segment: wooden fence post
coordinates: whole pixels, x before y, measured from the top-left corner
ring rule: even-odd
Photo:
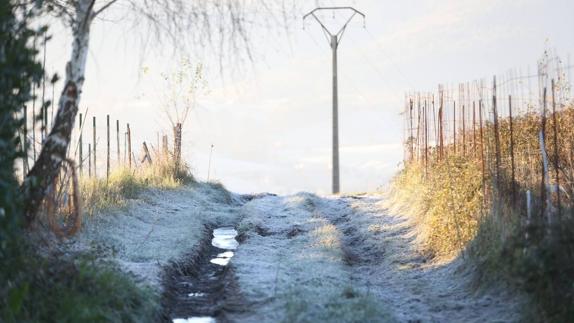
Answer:
[[[515,164],[514,147],[513,124],[512,98],[511,94],[508,98],[509,110],[509,118],[510,140],[510,144],[511,166],[511,193],[512,203],[515,203],[516,199],[516,195],[515,172]]]
[[[96,179],[97,177],[97,158],[96,149],[97,145],[96,128],[96,118],[94,115],[93,120],[93,141],[92,145],[93,151],[93,174]]]
[[[80,176],[84,175],[83,174],[83,149],[82,126],[84,121],[83,119],[83,115],[81,112],[79,115],[79,132],[80,130],[79,137],[79,164]]]
[[[484,149],[484,141],[483,126],[483,122],[482,115],[483,117],[482,106],[482,100],[479,100],[479,124],[480,150],[481,162],[481,166],[483,181],[483,190],[486,190],[486,175]],[[484,197],[486,197],[486,194],[484,194]]]
[[[558,137],[558,121],[556,113],[555,87],[555,82],[552,78],[552,100],[553,112],[554,134],[553,132],[554,138],[554,165],[556,181],[557,202],[558,210],[558,216],[561,217],[562,212],[561,199],[559,171],[559,160]]]
[[[466,155],[466,135],[465,112],[465,104],[463,104],[462,107],[462,136],[463,143],[462,141],[463,153],[463,157],[467,156]]]
[[[162,138],[162,142],[164,158],[168,158],[169,153],[168,148],[168,136],[166,135],[165,134]]]
[[[28,140],[27,127],[28,123],[27,114],[27,105],[22,106],[24,110],[23,119],[23,150],[24,154],[23,159],[23,178],[25,179],[26,176],[29,170],[28,159]]]
[[[501,177],[500,171],[501,165],[501,149],[500,144],[499,125],[498,121],[497,100],[497,95],[496,90],[497,92],[496,81],[496,75],[493,78],[493,107],[494,129],[495,151],[496,173],[496,184],[499,188]]]
[[[92,144],[88,143],[88,165],[89,177],[91,178],[92,174],[92,170],[91,163],[92,165],[91,152],[91,145]]]
[[[476,110],[475,101],[472,102],[472,106],[473,112],[472,112],[473,132],[473,141],[472,146],[473,152],[473,156],[476,160],[477,154],[477,149],[476,130]]]
[[[181,123],[177,123],[175,127],[174,128],[174,162],[176,171],[179,170],[180,163],[181,157]]]
[[[110,118],[109,113],[106,117],[107,140],[107,150],[106,169],[106,178],[107,182],[109,180],[110,170]]]
[[[456,101],[453,101],[453,145],[454,155],[456,155],[457,149],[457,145],[456,134],[457,130],[456,125]]]
[[[129,168],[131,169],[132,165],[132,158],[131,141],[131,132],[129,123],[127,123],[127,130],[128,148]]]
[[[435,100],[434,93],[432,96],[432,108],[433,126],[433,137],[435,146],[435,150],[437,145],[438,136],[436,119],[437,119],[436,115]],[[438,157],[438,152],[437,155]]]
[[[116,120],[116,132],[117,150],[117,163],[118,167],[121,167],[121,161],[120,142],[120,125],[119,120]]]
[[[142,165],[146,160],[148,161],[150,165],[153,163],[151,157],[151,155],[147,146],[146,142],[144,140],[143,144],[144,156],[141,162]]]
[[[414,137],[413,130],[414,132],[413,123],[413,101],[410,97],[409,102],[410,109],[409,112],[410,127],[409,136],[410,136],[408,139],[410,143],[409,147],[410,149],[410,155],[409,157],[410,161],[414,160],[414,145],[415,145],[414,141]]]
[[[443,89],[439,86],[440,105],[438,109],[438,118],[439,140],[439,159],[441,160],[443,159],[444,151],[443,152],[444,144],[444,139],[443,118],[444,98],[444,94]]]
[[[41,132],[42,130],[42,145],[44,144],[44,140],[47,138],[48,130],[47,132],[48,124],[48,120],[47,116],[48,112],[47,110],[48,108],[45,104],[45,98],[46,88],[45,84],[46,78],[45,74],[42,78],[42,86],[41,107],[42,127]],[[46,50],[47,40],[47,36],[45,33],[44,37],[43,48],[43,56],[42,69],[45,69],[46,61]]]
[[[544,87],[543,92],[543,109],[541,119],[541,129],[539,135],[540,146],[542,158],[542,165],[541,190],[541,195],[542,215],[543,218],[546,213],[547,203],[546,204],[547,193],[546,195],[547,186],[546,188],[548,168],[545,148],[546,126],[546,118],[547,96],[547,89],[548,88]]]
[[[428,170],[428,126],[427,105],[427,100],[425,97],[423,113],[424,117],[424,155],[425,171],[425,175]]]
[[[421,139],[420,139],[422,134],[421,131],[421,111],[420,98],[420,94],[419,92],[417,99],[417,133],[416,146],[417,144],[416,151],[417,161],[420,161],[421,157]]]
[[[36,86],[32,84],[32,137],[33,155],[34,163],[35,163],[37,158],[36,147],[36,121],[35,106],[36,102],[35,91]]]

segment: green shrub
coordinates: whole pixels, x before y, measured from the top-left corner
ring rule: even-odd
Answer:
[[[0,308],[0,316],[3,322],[154,322],[159,319],[160,311],[158,298],[149,290],[140,288],[128,277],[110,264],[97,264],[94,260],[85,259],[73,261],[63,259],[39,257],[35,260],[29,259],[26,267],[20,274],[27,279],[13,287],[8,297],[8,306]]]

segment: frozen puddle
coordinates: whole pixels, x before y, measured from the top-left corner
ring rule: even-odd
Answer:
[[[211,263],[216,264],[222,266],[226,266],[229,262],[233,256],[235,254],[231,251],[229,251],[222,253],[218,254],[216,258],[210,260]]]
[[[235,239],[238,233],[234,228],[228,227],[223,228],[218,228],[213,231],[213,236],[212,245],[217,248],[229,250],[234,250],[238,247],[239,243]]]
[[[224,287],[223,281],[227,273],[227,266],[234,255],[233,251],[240,245],[236,239],[238,233],[233,227],[224,227],[213,230],[211,244],[203,247],[203,251],[194,267],[190,269],[190,274],[182,274],[182,276],[177,278],[176,286],[181,286],[175,291],[177,295],[171,310],[172,323],[215,323],[215,313],[219,312],[224,302],[226,291],[218,286]]]
[[[183,319],[175,319],[174,318],[173,323],[214,323],[216,322],[214,318],[210,317],[191,317],[193,318]]]

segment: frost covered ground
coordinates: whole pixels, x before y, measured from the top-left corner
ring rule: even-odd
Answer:
[[[241,290],[252,310],[236,319],[247,321],[271,321],[404,322],[519,322],[520,302],[502,290],[484,290],[479,293],[473,291],[470,285],[470,273],[462,268],[460,260],[443,263],[427,261],[417,252],[414,229],[409,225],[406,217],[393,215],[384,207],[384,199],[380,196],[318,197],[309,193],[283,197],[268,197],[250,202],[241,211],[242,219],[238,228],[247,237],[237,251],[233,263]]]
[[[214,185],[198,184],[193,186],[171,191],[150,191],[124,209],[108,212],[90,219],[75,245],[101,247],[127,271],[133,273],[142,282],[156,287],[160,292],[162,268],[172,260],[178,260],[201,242],[206,224],[211,227],[234,226],[239,233],[240,244],[229,264],[241,303],[241,310],[224,313],[225,320],[246,322],[519,322],[521,302],[502,289],[482,289],[478,293],[471,288],[471,273],[464,268],[462,259],[438,262],[425,259],[417,251],[416,234],[407,217],[393,214],[385,206],[385,198],[379,195],[324,197],[303,193],[290,196],[259,195],[249,198],[229,193]]]
[[[141,282],[160,290],[162,266],[173,260],[177,260],[194,248],[202,237],[205,225],[233,225],[242,202],[240,196],[227,192],[216,185],[204,184],[197,184],[174,190],[148,190],[137,199],[129,201],[128,207],[104,212],[86,220],[82,232],[73,243],[75,247],[96,249],[102,251],[106,257],[116,260],[123,269],[133,274]]]

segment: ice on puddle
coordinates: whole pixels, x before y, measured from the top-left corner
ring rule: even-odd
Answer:
[[[214,323],[217,321],[212,317],[192,317],[185,319],[181,318],[173,319],[172,322],[175,323]]]
[[[224,228],[218,228],[213,231],[213,236],[212,244],[213,246],[221,249],[234,250],[237,248],[239,243],[234,239],[237,235],[237,231],[233,228],[229,227],[230,228]]]
[[[216,258],[210,260],[211,263],[216,264],[222,266],[226,266],[229,262],[232,257],[233,257],[234,253],[232,251],[228,251],[223,253],[218,254]]]
[[[211,259],[210,262],[217,265],[224,266],[228,265],[230,258],[213,258],[215,259]]]
[[[230,251],[226,251],[228,252],[221,253],[217,255],[217,258],[230,258],[234,256],[234,252]]]

